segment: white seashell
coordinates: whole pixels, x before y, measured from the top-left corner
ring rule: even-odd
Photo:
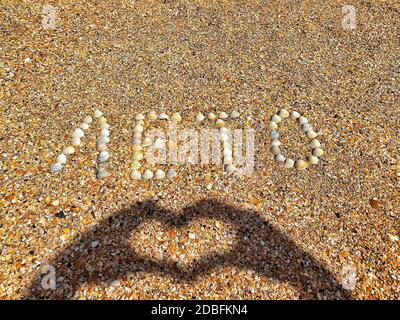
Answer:
[[[228,135],[230,130],[229,129],[225,127],[223,127],[219,128],[220,135],[221,134],[227,134]]]
[[[154,175],[152,171],[148,169],[146,169],[143,174],[142,177],[144,180],[148,180],[152,178]]]
[[[81,139],[77,137],[73,138],[71,140],[71,145],[73,146],[77,146],[81,145]]]
[[[159,169],[157,169],[154,175],[155,179],[163,179],[165,176],[165,172],[163,170]]]
[[[86,130],[90,127],[89,126],[87,123],[83,122],[80,126],[80,127],[82,130]]]
[[[165,140],[161,138],[158,138],[154,141],[153,146],[156,148],[161,148],[165,147]]]
[[[211,112],[211,113],[208,114],[207,117],[209,120],[215,120],[217,118],[217,114],[216,116],[215,114]]]
[[[174,121],[178,122],[182,120],[182,115],[181,117],[180,113],[177,112],[173,114],[172,113],[171,120]]]
[[[306,134],[307,138],[311,139],[315,139],[318,135],[315,131],[311,130],[307,131]]]
[[[302,116],[301,115],[298,119],[300,125],[302,125],[306,123],[308,123],[308,119],[306,117]]]
[[[199,121],[199,123],[203,121],[205,118],[205,116],[200,112],[198,113],[197,113],[195,118],[198,123]]]
[[[108,151],[101,151],[98,156],[98,161],[101,163],[107,161],[109,159],[109,155]]]
[[[140,180],[141,178],[141,173],[137,170],[135,169],[131,171],[130,176],[133,180]]]
[[[141,166],[140,162],[137,160],[133,160],[131,163],[131,169],[134,169],[135,170],[140,168]]]
[[[110,127],[111,126],[107,123],[103,123],[101,124],[100,125],[100,129],[109,129]]]
[[[268,127],[270,130],[274,130],[278,128],[278,126],[276,122],[272,121],[270,121]]]
[[[228,164],[225,168],[225,171],[229,173],[232,173],[236,171],[236,167],[232,164]]]
[[[63,153],[61,153],[57,158],[56,162],[60,164],[61,164],[61,165],[66,163],[67,159],[66,155]]]
[[[216,124],[217,127],[224,127],[225,126],[225,122],[221,119],[218,119],[215,124]]]
[[[102,168],[99,168],[96,175],[98,179],[101,179],[107,176],[107,172],[106,169]]]
[[[305,170],[308,166],[308,162],[307,162],[303,160],[296,160],[295,165],[296,169],[301,170]]]
[[[300,114],[296,111],[292,111],[291,113],[291,117],[295,119],[299,118],[300,116]]]
[[[315,156],[311,155],[312,156],[308,156],[307,161],[311,164],[316,165],[314,164],[318,164],[319,160],[319,158]]]
[[[277,147],[281,145],[281,144],[280,140],[276,139],[274,139],[271,141],[271,145],[272,147],[277,146]]]
[[[141,125],[136,125],[133,130],[134,132],[138,132],[141,133],[145,130],[144,129]]]
[[[305,132],[309,131],[313,129],[311,125],[308,123],[303,123],[305,124],[301,125],[301,128],[303,132]]]
[[[274,158],[275,160],[275,161],[279,162],[283,162],[287,159],[281,154],[277,154],[277,156],[276,154]]]
[[[169,116],[165,113],[161,113],[158,118],[161,120],[168,120],[169,118]]]
[[[226,148],[226,149],[223,150],[223,157],[232,157],[232,153],[233,154],[231,149]]]
[[[145,118],[145,116],[141,113],[140,113],[136,115],[135,120],[144,120]]]
[[[144,120],[135,120],[135,124],[138,125],[139,125],[143,126],[144,124]]]
[[[104,151],[108,150],[108,148],[106,144],[102,143],[98,144],[97,144],[96,148],[98,152]]]
[[[281,109],[278,114],[282,119],[285,118],[289,117],[289,112],[285,109]]]
[[[321,146],[321,145],[319,141],[320,140],[314,139],[310,142],[310,144],[309,145],[311,149],[320,148]]]
[[[284,167],[289,168],[293,168],[295,163],[292,159],[288,158],[287,158],[284,163]]]
[[[97,142],[97,144],[105,144],[109,143],[110,140],[109,137],[101,135],[98,139]]]
[[[156,112],[154,111],[150,111],[148,114],[148,119],[152,120],[156,120],[158,117]]]
[[[270,152],[274,155],[277,155],[281,153],[281,151],[279,147],[277,146],[273,146],[270,148]]]
[[[94,118],[96,118],[96,119],[101,117],[103,114],[100,110],[96,109],[98,110],[95,110],[94,114]]]
[[[168,169],[166,172],[167,177],[172,178],[176,176],[177,176],[177,174],[175,170],[173,169]]]
[[[231,114],[231,117],[233,118],[237,118],[241,115],[240,114],[237,110],[233,110]]]
[[[71,136],[74,138],[80,138],[84,137],[84,131],[82,129],[78,128],[74,130]]]
[[[69,155],[74,153],[75,152],[75,148],[73,146],[69,146],[65,148],[64,148],[63,152],[65,155]]]
[[[141,138],[142,137],[142,133],[140,132],[134,132],[133,137],[136,138]]]
[[[142,143],[143,146],[145,147],[149,146],[153,143],[152,139],[151,139],[147,137],[145,138],[144,139]]]
[[[221,134],[220,135],[220,140],[223,141],[228,141],[229,140],[229,136],[227,134],[223,133]]]
[[[133,144],[132,151],[141,151],[143,149],[141,145],[137,144],[135,144],[134,146]]]
[[[228,157],[224,157],[223,161],[224,165],[228,165],[233,163],[233,158],[230,156],[226,156]]]
[[[135,151],[132,156],[132,160],[134,160],[139,161],[143,159],[143,153],[142,153],[139,151]]]
[[[270,121],[275,122],[277,124],[281,122],[282,120],[280,116],[276,114],[275,114],[271,117]]]
[[[230,142],[226,141],[223,141],[222,144],[223,149],[227,149],[232,150],[232,146],[231,146]]]
[[[85,116],[83,120],[83,122],[87,124],[91,124],[93,120],[91,116]]]
[[[101,136],[109,137],[110,132],[109,131],[108,129],[102,129],[100,133]]]
[[[227,113],[223,112],[220,112],[218,116],[220,119],[227,119],[228,117]]]
[[[107,123],[107,119],[103,116],[99,117],[101,118],[97,118],[99,119],[97,120],[99,124],[106,123]]]
[[[314,148],[312,152],[313,156],[319,157],[323,155],[324,153],[323,149],[319,148]]]
[[[134,138],[132,142],[133,142],[134,145],[140,145],[142,140],[140,139],[142,138]]]
[[[273,130],[269,132],[271,133],[269,134],[271,139],[278,139],[279,137],[279,133],[277,131]]]
[[[54,163],[51,167],[51,169],[53,172],[57,172],[61,170],[62,169],[62,165],[61,164],[57,162],[58,163]]]

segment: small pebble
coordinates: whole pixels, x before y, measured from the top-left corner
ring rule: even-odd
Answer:
[[[273,130],[269,132],[271,133],[269,134],[271,139],[278,139],[279,137],[279,133],[277,131]]]
[[[229,173],[232,173],[236,171],[236,167],[232,164],[228,164],[225,168],[225,171]]]
[[[237,118],[241,115],[240,114],[237,110],[233,110],[231,114],[231,117],[233,118]]]
[[[156,112],[154,111],[150,111],[148,114],[148,119],[152,120],[156,120],[158,117]]]
[[[215,120],[217,118],[217,114],[216,116],[215,114],[211,112],[211,113],[208,114],[207,117],[209,120]]]
[[[85,116],[83,120],[83,122],[87,124],[91,124],[93,120],[91,116]]]
[[[78,128],[74,130],[71,136],[74,138],[80,138],[84,137],[84,131],[82,129]]]
[[[281,122],[282,120],[280,116],[276,114],[275,114],[271,117],[270,121],[273,122],[275,122],[277,124]]]
[[[62,169],[62,165],[61,164],[57,162],[58,163],[56,163],[51,166],[51,169],[53,172],[57,172],[61,170]]]
[[[289,117],[289,112],[285,109],[281,109],[278,114],[282,119],[285,118]]]
[[[154,174],[153,173],[151,170],[147,169],[146,169],[143,174],[142,177],[144,180],[148,180],[152,178]]]
[[[312,152],[313,156],[319,157],[323,155],[324,153],[323,149],[319,148],[314,148]]]
[[[99,245],[99,241],[95,240],[91,242],[91,247],[94,248],[98,246]]]
[[[195,118],[197,122],[201,123],[205,118],[205,116],[200,112],[198,113],[197,113]]]
[[[131,171],[130,176],[133,180],[140,180],[141,178],[141,173],[137,170],[135,169]]]
[[[80,127],[82,130],[86,130],[90,127],[89,126],[87,123],[83,122],[80,126]]]
[[[182,115],[181,117],[180,113],[177,112],[173,114],[172,113],[171,120],[174,121],[178,122],[182,120]]]
[[[308,166],[308,162],[307,162],[303,160],[296,160],[295,165],[296,169],[301,170],[305,170]]]
[[[94,118],[96,118],[96,119],[101,117],[103,114],[100,110],[96,109],[98,110],[95,110],[94,114]]]
[[[220,119],[224,119],[223,120],[228,118],[228,117],[227,113],[223,112],[220,112],[218,116]]]
[[[308,156],[307,161],[311,164],[316,165],[314,164],[318,164],[319,160],[319,158],[315,156],[311,155],[312,156]]]
[[[158,118],[161,120],[168,120],[169,118],[169,116],[165,113],[161,113]]]
[[[113,287],[116,287],[120,285],[120,281],[119,280],[116,280],[112,281],[110,285]]]
[[[163,170],[159,169],[157,169],[154,175],[155,179],[163,179],[165,176],[165,172]]]
[[[61,165],[66,163],[67,159],[66,155],[63,153],[61,153],[57,158],[56,162],[61,164]]]
[[[140,113],[136,115],[135,120],[144,120],[145,118],[145,116],[141,113]]]
[[[166,172],[167,177],[172,178],[176,176],[177,176],[177,172],[173,169],[168,169]]]
[[[284,163],[284,167],[289,168],[293,168],[295,163],[292,159],[288,158],[287,158]]]
[[[291,117],[295,119],[299,118],[300,116],[300,114],[296,111],[292,111],[291,113]]]
[[[64,148],[63,152],[65,155],[69,155],[74,153],[75,152],[75,148],[73,146],[69,146],[65,148]]]

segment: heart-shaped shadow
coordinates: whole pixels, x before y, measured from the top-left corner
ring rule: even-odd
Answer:
[[[153,272],[168,276],[172,276],[181,281],[190,282],[212,270],[231,266],[254,271],[258,274],[288,283],[299,290],[301,299],[316,299],[320,294],[330,299],[351,299],[350,293],[342,287],[331,273],[319,262],[300,248],[289,238],[274,228],[271,224],[260,217],[258,213],[247,210],[239,210],[212,200],[207,200],[188,207],[178,214],[158,207],[154,202],[137,203],[127,210],[120,212],[101,222],[89,232],[78,238],[66,249],[58,254],[49,264],[56,268],[57,278],[62,278],[62,284],[55,290],[43,289],[40,284],[43,276],[38,276],[24,294],[26,299],[68,299],[83,283],[92,282],[103,284],[124,277],[127,273],[136,271]],[[132,250],[131,235],[146,221],[153,220],[163,223],[167,229],[180,229],[199,219],[214,219],[232,226],[236,232],[233,244],[230,250],[199,257],[191,262],[190,266],[183,268],[173,261],[151,259]],[[99,239],[100,245],[92,248],[93,239]]]

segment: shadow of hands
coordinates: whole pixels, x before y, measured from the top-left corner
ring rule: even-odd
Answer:
[[[262,276],[266,276],[282,282],[287,282],[298,290],[302,299],[316,299],[320,297],[331,299],[351,299],[349,292],[345,290],[328,270],[310,255],[297,246],[293,241],[253,211],[236,209],[216,201],[207,200],[185,208],[181,213],[174,213],[159,207],[153,202],[139,203],[102,221],[85,234],[75,239],[73,243],[55,257],[49,264],[56,267],[57,289],[42,289],[41,282],[42,276],[35,278],[25,295],[25,299],[67,299],[72,297],[82,284],[89,282],[107,286],[112,280],[123,278],[129,273],[141,271],[158,273],[163,276],[171,276],[180,281],[190,283],[214,269],[228,267],[236,267],[253,271]],[[180,228],[188,226],[197,219],[217,219],[235,228],[236,234],[233,246],[227,251],[200,256],[184,269],[176,261],[156,260],[136,253],[131,244],[131,235],[146,221],[156,220],[170,228]],[[91,246],[94,239],[101,239],[101,245],[96,247]]]

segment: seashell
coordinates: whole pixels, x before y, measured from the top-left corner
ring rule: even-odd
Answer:
[[[103,116],[99,117],[101,118],[98,118],[98,123],[100,124],[107,123],[107,119]]]
[[[138,161],[142,159],[143,159],[143,153],[142,153],[139,151],[135,151],[132,156],[132,160],[134,160]]]
[[[324,153],[323,149],[319,148],[314,148],[312,152],[313,156],[319,157],[323,155]]]
[[[100,110],[98,110],[98,109],[94,111],[94,118],[96,118],[96,119],[101,117],[103,114]]]
[[[296,111],[292,111],[290,115],[291,115],[292,118],[296,119],[300,117],[300,114]]]
[[[97,140],[97,144],[105,144],[109,143],[110,140],[109,137],[101,135]]]
[[[108,151],[101,151],[98,156],[98,161],[101,163],[107,161],[109,159],[109,155]]]
[[[276,122],[272,121],[270,121],[268,127],[270,130],[274,130],[278,128],[278,126]]]
[[[135,123],[135,125],[139,125],[143,126],[144,124],[144,120],[136,120]]]
[[[269,134],[271,139],[278,139],[279,137],[279,133],[277,131],[273,130],[269,132],[271,133]]]
[[[320,148],[321,144],[320,144],[319,140],[315,139],[313,139],[310,143],[309,145],[311,149]]]
[[[307,138],[311,139],[315,139],[318,135],[315,131],[311,130],[307,131],[306,134]]]
[[[142,140],[140,139],[142,138],[134,138],[132,142],[133,142],[134,145],[140,145]]]
[[[169,116],[165,113],[161,113],[158,118],[161,120],[168,120],[169,118]]]
[[[319,158],[315,156],[311,155],[312,156],[308,156],[307,161],[311,164],[316,165],[314,164],[318,164],[319,160]]]
[[[199,123],[203,121],[205,118],[205,116],[200,112],[198,113],[197,113],[195,118],[198,123],[199,121]]]
[[[285,109],[281,109],[278,114],[280,118],[283,118],[281,119],[289,117],[289,112]]]
[[[154,141],[153,146],[156,148],[161,148],[165,147],[165,140],[161,138],[158,138]]]
[[[228,135],[230,130],[229,129],[225,127],[221,127],[219,130],[220,134],[227,134]]]
[[[232,164],[228,164],[227,166],[226,164],[225,170],[226,172],[231,173],[235,172],[236,171],[236,167]]]
[[[99,152],[108,150],[108,148],[106,144],[102,143],[98,144],[97,143],[96,150]]]
[[[148,180],[152,178],[154,174],[153,173],[151,170],[147,169],[146,169],[142,175],[142,177],[144,180]]]
[[[231,144],[229,144],[231,143],[227,141],[223,141],[222,144],[223,149],[227,149],[231,150],[232,148]]]
[[[85,116],[83,120],[83,122],[87,124],[91,124],[93,120],[91,116]]]
[[[61,164],[61,165],[66,163],[67,159],[66,155],[63,153],[61,153],[57,158],[56,162],[60,164]]]
[[[132,146],[132,151],[141,151],[143,149],[141,145],[140,144],[136,144]]]
[[[177,172],[173,169],[168,169],[166,172],[167,177],[172,178],[176,176],[177,176]]]
[[[214,120],[218,117],[213,113],[212,112],[208,114],[207,117],[209,120]]]
[[[307,162],[303,160],[297,160],[296,159],[295,164],[296,169],[301,170],[305,170],[308,166],[308,162]]]
[[[226,140],[227,142],[229,140],[229,136],[227,134],[223,133],[221,134],[220,135],[220,140],[225,142]]]
[[[65,155],[69,155],[74,153],[75,152],[75,148],[73,146],[69,146],[65,148],[64,148],[63,152]]]
[[[178,122],[182,120],[182,115],[181,117],[180,113],[176,112],[173,114],[172,113],[171,120],[174,121]]]
[[[144,129],[141,125],[136,125],[133,130],[134,132],[138,132],[141,133],[145,130]]]
[[[301,128],[303,132],[305,132],[309,131],[313,129],[311,125],[312,124],[307,123],[303,123],[305,124],[301,125]]]
[[[109,131],[108,129],[102,129],[100,133],[101,136],[109,137],[110,132]]]
[[[287,158],[284,163],[284,167],[289,168],[293,168],[295,163],[292,159],[288,158]]]
[[[131,165],[131,169],[134,169],[135,170],[140,168],[141,166],[140,162],[136,160],[132,161]]]
[[[281,151],[279,147],[277,146],[273,146],[270,148],[270,152],[274,155],[277,155],[281,153]]]
[[[53,172],[57,172],[61,170],[62,169],[62,165],[61,164],[57,162],[58,163],[54,163],[51,167],[51,169]]]
[[[107,123],[103,123],[101,124],[100,125],[100,129],[109,129],[110,127],[111,126]]]
[[[233,154],[231,149],[226,148],[226,149],[223,150],[223,157],[232,157],[232,153]]]
[[[161,179],[165,178],[165,172],[163,170],[159,169],[157,169],[154,175],[155,179]]]
[[[275,122],[277,124],[281,122],[282,120],[280,116],[276,114],[275,114],[271,117],[270,121],[273,122]]]
[[[299,124],[302,125],[306,123],[308,123],[308,119],[306,117],[302,116],[301,115],[298,119]]]
[[[241,115],[240,114],[237,110],[233,110],[231,114],[231,117],[233,118],[237,118]]]
[[[281,145],[281,144],[280,140],[276,139],[274,139],[271,141],[271,145],[272,147],[277,146],[277,147]]]
[[[140,180],[141,178],[141,173],[137,170],[135,169],[131,171],[130,176],[133,180]]]
[[[133,137],[136,138],[141,138],[142,137],[142,133],[140,132],[134,132]]]
[[[233,157],[231,156],[228,156],[224,157],[223,161],[224,165],[228,165],[233,163]]]
[[[96,175],[98,179],[101,179],[107,176],[107,171],[103,168],[99,168]]]
[[[71,136],[74,138],[80,138],[84,137],[84,131],[82,129],[78,128],[74,130]]]
[[[82,130],[86,130],[90,127],[89,126],[87,123],[83,122],[80,126],[80,127]]]
[[[286,159],[283,155],[279,153],[280,154],[276,154],[274,158],[276,160],[274,161],[280,162],[284,162]]]
[[[77,146],[81,145],[81,139],[77,137],[73,138],[71,140],[71,145],[73,146]]]
[[[144,139],[142,143],[143,146],[145,147],[149,146],[153,143],[152,139],[151,139],[147,137],[145,138]]]
[[[136,115],[135,120],[144,120],[145,118],[145,116],[141,113],[140,113]]]
[[[218,116],[220,119],[227,119],[228,117],[227,113],[223,112],[220,112]]]
[[[215,124],[216,124],[217,127],[224,127],[225,126],[225,122],[221,119],[218,119]]]
[[[158,117],[156,112],[154,111],[150,111],[148,114],[148,119],[152,120],[156,120]]]

